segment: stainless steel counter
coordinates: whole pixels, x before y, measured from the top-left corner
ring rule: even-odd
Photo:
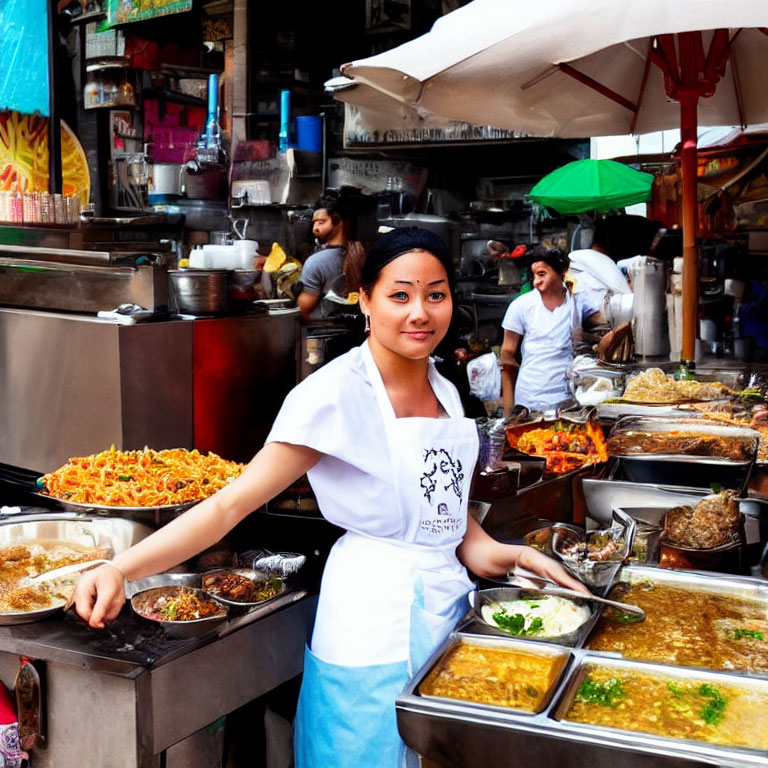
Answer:
[[[231,460],[248,460],[261,446],[283,399],[295,382],[297,322],[296,316],[249,315],[189,320],[174,320],[121,325],[86,315],[0,308],[0,436],[0,463],[42,472],[52,471],[73,456],[93,454],[114,445],[123,449],[183,447],[215,452]]]
[[[166,763],[165,751],[221,717],[301,673],[304,649],[314,620],[316,600],[301,591],[289,593],[261,608],[229,620],[216,632],[184,640],[166,638],[162,630],[130,615],[128,607],[106,631],[93,630],[71,615],[34,624],[0,627],[0,677],[10,686],[18,668],[20,654],[34,658],[45,670],[44,689],[47,719],[47,748],[35,750],[31,760],[36,768],[82,768],[83,764],[112,768],[158,768]]]

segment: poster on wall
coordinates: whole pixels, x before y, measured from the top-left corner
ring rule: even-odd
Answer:
[[[110,26],[145,20],[182,12],[191,11],[193,4],[193,0],[106,0],[106,26]]]

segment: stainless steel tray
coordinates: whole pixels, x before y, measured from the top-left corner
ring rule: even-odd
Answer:
[[[105,549],[115,554],[123,551],[147,536],[153,531],[140,524],[128,520],[114,519],[95,519],[84,517],[76,518],[49,513],[40,518],[19,520],[18,518],[0,523],[0,548],[36,541],[58,541]],[[61,600],[55,604],[39,610],[0,613],[0,625],[14,625],[34,622],[46,619],[60,612],[67,600]]]
[[[568,722],[559,718],[585,661],[662,670],[663,674],[702,677],[738,685],[745,684],[768,687],[768,680],[726,672],[678,667],[620,659],[616,654],[597,654],[583,648],[570,649],[569,661],[559,683],[552,692],[550,704],[537,714],[525,714],[509,709],[440,698],[427,698],[419,694],[419,686],[431,669],[454,642],[461,640],[523,646],[537,645],[525,639],[490,638],[454,631],[412,679],[396,702],[398,727],[405,742],[425,757],[452,768],[475,768],[479,765],[508,765],[512,754],[516,763],[549,766],[566,765],[570,768],[677,768],[683,766],[728,766],[732,768],[768,768],[768,752],[742,747],[730,747]],[[652,580],[658,583],[683,584],[718,593],[737,594],[747,597],[768,597],[768,583],[749,577],[723,577],[705,573],[668,571],[642,566],[624,568],[623,579]]]
[[[54,502],[68,512],[126,515],[148,513],[157,513],[178,514],[197,504],[200,500],[178,504],[143,507],[131,506],[112,506],[89,503],[75,502],[63,499],[41,492],[36,492],[31,495]]]
[[[716,436],[738,438],[748,438],[754,441],[754,450],[756,450],[759,439],[759,433],[747,427],[720,424],[703,421],[699,419],[677,418],[660,418],[636,416],[628,416],[620,419],[615,423],[610,433],[609,437],[634,431],[639,432],[664,433],[672,431],[679,432],[696,432]],[[634,456],[643,454],[629,454]],[[626,454],[612,454],[616,455],[628,455]],[[650,454],[656,456],[661,454]]]

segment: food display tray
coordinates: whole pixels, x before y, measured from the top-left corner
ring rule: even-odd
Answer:
[[[684,766],[722,766],[750,768],[768,768],[768,751],[743,747],[734,747],[572,722],[562,719],[580,680],[585,663],[639,669],[655,674],[686,677],[739,686],[750,686],[768,694],[768,679],[764,676],[669,665],[624,659],[617,653],[594,652],[585,647],[568,648],[520,639],[468,634],[461,623],[416,674],[396,702],[398,727],[405,742],[426,758],[453,768],[474,768],[478,765],[508,765],[511,754],[520,765],[567,766],[571,768],[670,768]],[[432,668],[455,643],[460,641],[489,643],[501,647],[560,648],[569,654],[561,679],[554,684],[544,708],[535,714],[454,699],[421,696],[419,687]],[[768,599],[768,583],[749,577],[722,577],[704,573],[666,571],[642,565],[624,568],[622,580],[652,580],[658,583],[696,587],[704,591]]]
[[[195,501],[178,504],[145,507],[129,506],[109,506],[89,503],[75,502],[58,498],[42,492],[37,492],[30,494],[36,497],[57,504],[65,511],[77,514],[97,515],[107,517],[112,516],[160,525],[167,522],[199,502]]]

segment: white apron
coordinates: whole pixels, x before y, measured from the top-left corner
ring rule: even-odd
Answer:
[[[418,418],[397,419],[369,349],[364,345],[365,364],[386,429],[379,447],[383,461],[390,461],[394,477],[392,497],[382,501],[385,511],[402,517],[399,536],[386,538],[347,532],[334,546],[325,567],[311,647],[307,652],[295,734],[296,768],[390,768],[413,763],[396,731],[395,699],[410,678],[468,609],[466,594],[474,587],[455,552],[466,530],[469,485],[479,449],[475,423],[457,413],[456,398],[447,397],[446,385],[429,366],[433,389],[451,418],[440,419]]]
[[[515,387],[515,403],[536,410],[547,410],[570,397],[565,372],[572,359],[572,330],[580,325],[576,303],[573,297],[566,290],[566,302],[553,312],[544,307],[540,294],[522,342],[522,361]]]

